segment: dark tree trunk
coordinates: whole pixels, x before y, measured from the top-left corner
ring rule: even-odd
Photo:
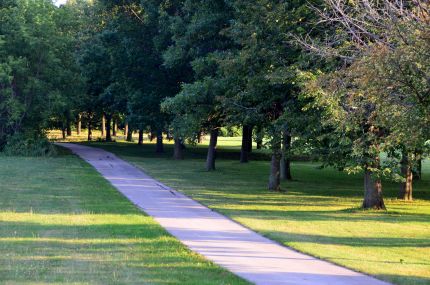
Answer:
[[[127,130],[126,141],[131,142],[133,141],[133,132],[132,130],[128,128]],[[142,135],[142,140],[143,138],[143,133]]]
[[[252,152],[252,148],[253,136],[252,138],[253,132],[253,126],[248,126],[248,130],[246,136],[247,134],[246,141],[247,141],[246,144],[247,149],[248,153],[251,153]]]
[[[80,114],[78,114],[77,121],[77,134],[78,136],[81,135],[82,127],[82,115]]]
[[[111,132],[111,128],[112,116],[110,115],[106,115],[106,140],[107,142],[111,142],[112,140]]]
[[[117,122],[116,118],[113,118],[112,121],[112,134],[115,138],[117,135]]]
[[[218,129],[212,129],[210,133],[210,141],[208,149],[206,165],[206,170],[208,171],[212,171],[216,169],[215,165],[216,157],[216,150],[219,131]]]
[[[245,125],[243,126],[242,143],[240,161],[242,163],[247,163],[249,160],[249,145],[248,147],[249,141],[249,137],[250,127],[249,125]]]
[[[286,180],[292,180],[291,169],[291,162],[290,160],[289,153],[291,146],[291,136],[288,130],[285,130],[283,136],[283,148],[281,162],[281,179]]]
[[[382,184],[380,178],[375,178],[370,170],[366,167],[364,174],[364,186],[365,192],[364,199],[362,207],[365,209],[381,209],[386,210],[384,203],[382,193]]]
[[[152,130],[150,133],[150,137],[149,138],[152,143],[156,138],[156,132],[155,134]]]
[[[72,122],[70,118],[68,116],[67,119],[67,124],[66,126],[67,136],[71,136],[72,134],[72,127],[71,129]]]
[[[163,135],[162,130],[157,130],[156,143],[156,153],[162,153],[164,152]]]
[[[106,119],[104,113],[102,116],[102,121],[101,132],[101,136],[103,137],[105,136],[106,124]]]
[[[141,128],[139,131],[138,145],[142,145],[143,143],[143,131]]]
[[[273,154],[272,152],[271,166],[269,180],[268,187],[269,191],[279,191],[281,190],[280,185],[280,167],[281,153],[281,149],[280,142],[277,142],[273,143],[272,148]]]
[[[202,143],[202,136],[203,138],[202,132],[198,132],[197,137],[197,141],[199,144]]]
[[[401,166],[401,173],[404,179],[406,181],[401,183],[398,195],[398,199],[402,199],[406,201],[412,201],[413,197],[412,198],[413,186],[413,179],[412,166],[407,154],[403,153],[402,155]]]
[[[183,146],[182,140],[178,138],[175,138],[174,143],[174,156],[173,154],[174,159],[178,160],[182,160],[184,159]]]
[[[63,125],[62,130],[62,138],[65,139],[66,139],[66,129]]]
[[[88,129],[88,138],[87,136],[88,141],[91,141],[92,139],[92,123],[90,118],[88,121],[88,127],[87,125]]]

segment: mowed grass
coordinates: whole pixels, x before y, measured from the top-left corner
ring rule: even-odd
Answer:
[[[36,158],[0,157],[0,284],[197,284],[247,284],[246,282],[186,249],[181,243],[168,234],[151,218],[142,213],[116,191],[87,164],[75,156],[60,151],[60,156],[53,158]]]
[[[188,147],[186,160],[176,161],[171,159],[171,147],[167,145],[167,152],[163,155],[154,155],[154,145],[148,144],[141,146],[125,143],[91,143],[96,147],[100,147],[113,152],[143,169],[162,182],[183,192],[213,209],[220,212],[278,242],[314,256],[360,271],[397,284],[430,284],[430,162],[424,161],[424,180],[415,183],[414,202],[404,202],[396,199],[398,185],[394,183],[384,182],[385,201],[388,211],[364,211],[360,209],[363,193],[361,175],[350,175],[331,169],[318,169],[319,164],[304,162],[293,163],[292,173],[295,181],[283,183],[282,187],[287,193],[270,193],[266,189],[269,167],[268,161],[253,161],[247,164],[240,164],[236,159],[227,159],[231,157],[238,158],[238,153],[233,154],[241,139],[224,139],[229,146],[221,146],[216,172],[204,172],[204,146]]]

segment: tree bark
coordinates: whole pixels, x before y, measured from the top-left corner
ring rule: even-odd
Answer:
[[[156,132],[155,134],[152,130],[150,133],[150,137],[149,138],[152,143],[156,138]]]
[[[133,132],[129,127],[127,130],[126,141],[128,142],[132,142],[133,140]],[[142,135],[142,140],[143,138],[143,133]]]
[[[113,116],[105,114],[107,115],[105,115],[106,119],[106,140],[107,142],[111,142],[112,140],[111,131],[111,127],[112,117]]]
[[[364,185],[365,193],[363,202],[362,207],[365,209],[381,209],[385,210],[386,208],[383,200],[382,191],[382,184],[380,178],[374,178],[372,173],[366,166],[364,174]]]
[[[139,131],[138,145],[142,145],[143,143],[143,131],[141,128]]]
[[[76,131],[77,129],[77,134],[78,136],[81,135],[82,127],[82,114],[78,114],[77,121],[77,126]]]
[[[201,130],[199,133],[198,131],[197,137],[197,141],[199,144],[202,143],[203,139],[202,138],[203,136]]]
[[[252,147],[253,137],[252,139],[253,131],[253,126],[249,125],[248,128],[246,140],[247,141],[246,145],[247,149],[247,152],[250,153],[252,152]]]
[[[64,126],[62,128],[62,138],[65,139],[66,139],[66,130]]]
[[[104,113],[102,116],[102,121],[101,132],[101,136],[103,137],[105,136],[106,124],[106,119]]]
[[[402,153],[401,168],[401,173],[404,179],[406,181],[401,183],[398,195],[398,199],[402,199],[406,201],[412,201],[413,197],[412,198],[413,186],[413,180],[412,165],[406,153]]]
[[[216,169],[215,165],[216,157],[216,150],[218,137],[219,133],[219,129],[215,128],[217,129],[212,129],[210,133],[210,139],[207,156],[206,165],[206,170],[208,171],[212,171]]]
[[[280,166],[281,164],[281,179],[286,180],[292,180],[291,169],[291,163],[289,155],[289,153],[291,146],[291,136],[287,128],[284,132],[283,137],[283,145],[282,156]]]
[[[156,141],[156,153],[164,153],[164,152],[163,135],[162,130],[157,130]]]
[[[128,131],[129,127],[128,123],[125,123],[124,130],[124,136],[127,136],[128,135]]]
[[[412,169],[413,177],[414,180],[421,180],[422,176],[422,159],[421,154],[417,153],[415,154],[416,158],[416,162],[415,169]]]
[[[241,151],[240,162],[243,163],[247,163],[249,160],[249,145],[248,147],[249,141],[249,137],[250,127],[249,125],[245,125],[243,126],[242,141]]]
[[[66,126],[67,136],[71,136],[72,134],[72,130],[71,128],[72,122],[70,118],[70,116],[68,116],[66,120],[67,125]]]
[[[175,138],[174,141],[174,153],[173,158],[176,160],[182,160],[184,159],[183,146],[182,140],[178,138]]]

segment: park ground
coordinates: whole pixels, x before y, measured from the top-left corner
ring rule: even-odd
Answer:
[[[57,157],[45,158],[0,157],[0,284],[190,284],[247,284],[246,282],[190,251],[178,241],[167,233],[152,219],[137,209],[121,195],[90,166],[70,153],[60,150]]]
[[[282,244],[312,255],[397,284],[430,284],[430,171],[430,162],[424,161],[423,179],[415,184],[415,199],[412,203],[396,200],[398,185],[384,181],[384,194],[388,211],[364,211],[360,209],[362,194],[362,178],[358,175],[348,175],[333,169],[320,169],[317,163],[293,162],[293,182],[283,182],[282,188],[286,192],[276,193],[266,191],[269,163],[263,159],[245,164],[238,163],[240,138],[221,138],[216,172],[204,171],[205,144],[187,147],[185,161],[172,160],[172,145],[166,144],[166,153],[160,155],[154,154],[154,145],[146,141],[143,146],[122,142],[118,137],[118,143],[93,142],[89,145],[103,148],[140,167],[153,177],[248,227]],[[75,157],[61,152],[56,158],[9,158],[1,160],[2,190],[1,221],[6,227],[1,227],[0,232],[5,239],[0,251],[9,252],[13,258],[3,259],[0,269],[7,272],[10,280],[34,275],[34,281],[50,272],[64,272],[57,281],[72,280],[77,272],[91,274],[93,281],[100,277],[115,283],[113,278],[139,278],[150,283],[175,283],[176,276],[187,278],[185,284],[191,284],[200,278],[204,281],[213,280],[214,284],[234,284],[242,282],[186,250],[157,226],[151,219],[141,214],[122,198],[87,165]],[[262,159],[266,153],[254,151],[251,157]],[[31,193],[11,192],[18,189],[30,189]],[[71,263],[73,271],[64,270]],[[67,189],[58,198],[59,190]],[[72,142],[83,138],[71,137]],[[83,251],[73,255],[76,248]],[[112,269],[117,267],[128,273]],[[14,231],[18,233],[15,237],[11,236]],[[20,175],[29,179],[20,179]],[[40,248],[46,249],[39,253]]]

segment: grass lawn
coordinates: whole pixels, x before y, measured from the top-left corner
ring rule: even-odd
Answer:
[[[76,157],[65,152],[54,158],[34,158],[0,157],[0,284],[170,284],[247,284],[246,282],[191,252],[167,233],[151,218],[143,214],[115,190],[88,165]]]
[[[113,144],[101,143],[91,144],[106,149],[137,165],[162,182],[183,192],[204,204],[259,232],[272,239],[298,250],[397,284],[430,284],[430,164],[427,160],[424,164],[424,180],[416,183],[414,191],[415,201],[405,202],[396,200],[398,184],[384,182],[384,191],[388,212],[366,211],[359,209],[363,193],[361,176],[350,176],[332,169],[319,170],[314,163],[298,162],[293,164],[293,182],[284,182],[283,187],[288,193],[271,193],[266,191],[269,163],[265,161],[254,161],[248,164],[241,164],[229,158],[238,156],[237,152],[232,156],[232,149],[238,149],[239,139],[227,140],[230,152],[222,151],[217,162],[217,172],[204,172],[204,149],[200,147],[188,149],[187,159],[183,161],[175,161],[171,159],[171,146],[167,146],[167,154],[159,156],[154,154],[154,146],[147,144],[140,147],[134,144],[120,143]]]

